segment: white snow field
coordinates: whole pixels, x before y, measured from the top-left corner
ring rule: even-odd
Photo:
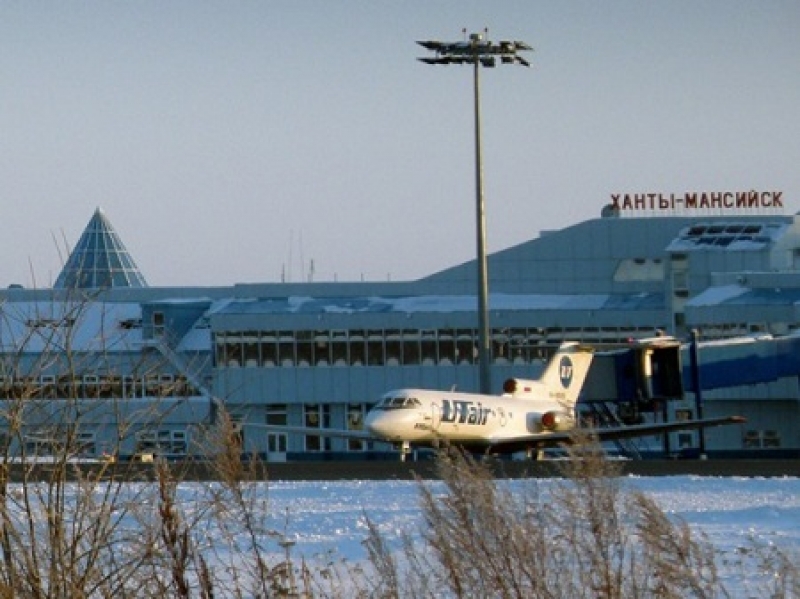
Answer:
[[[766,543],[774,543],[785,549],[800,552],[800,477],[763,478],[672,476],[668,477],[624,477],[623,484],[644,492],[656,501],[667,514],[685,520],[693,529],[703,532],[720,550],[733,550],[748,543],[750,539]],[[365,514],[391,537],[393,531],[412,531],[421,524],[417,483],[405,481],[347,481],[281,482],[269,482],[268,494],[271,513],[286,519],[285,533],[296,542],[294,550],[307,556],[324,553],[332,549],[345,558],[353,560],[366,557],[361,543],[366,535]],[[511,485],[537,484],[545,493],[553,479],[527,479],[506,482]],[[275,521],[276,527],[284,528],[284,521]],[[435,487],[443,483],[425,482]]]

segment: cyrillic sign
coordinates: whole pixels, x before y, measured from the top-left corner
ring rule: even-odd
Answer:
[[[768,209],[779,210],[783,209],[782,191],[761,191],[751,190],[742,192],[723,191],[719,192],[686,192],[682,194],[668,193],[623,193],[611,194],[611,209],[623,212],[646,211],[670,211],[683,212],[695,210],[706,211],[712,210],[731,211],[751,209]]]

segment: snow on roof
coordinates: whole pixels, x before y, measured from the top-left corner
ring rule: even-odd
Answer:
[[[250,314],[267,313],[304,314],[337,313],[344,314],[389,312],[412,313],[432,313],[474,312],[477,307],[477,298],[473,295],[430,295],[432,296],[318,298],[298,296],[282,298],[236,300],[217,303],[209,310],[209,314]],[[519,310],[576,310],[633,309],[663,304],[662,294],[640,293],[627,295],[593,294],[575,295],[511,294],[492,294],[489,298],[489,309],[510,311]]]
[[[682,252],[695,250],[742,251],[749,251],[760,250],[776,242],[784,233],[788,227],[788,223],[764,222],[750,222],[746,223],[736,222],[695,222],[681,230],[678,235],[667,247],[667,252]]]
[[[41,301],[37,302],[10,302],[0,305],[0,351],[11,352],[18,351],[29,352],[64,351],[128,351],[142,343],[141,327],[127,327],[122,323],[135,321],[141,318],[141,309],[138,303],[71,302]]]
[[[687,302],[687,305],[694,306],[711,306],[721,304],[733,298],[739,297],[749,292],[749,288],[739,285],[734,284],[715,287],[711,287],[702,292]]]
[[[768,341],[773,339],[773,335],[762,333],[755,334],[725,339],[719,339],[703,341],[698,342],[700,347],[722,347],[738,345],[747,345],[757,343],[761,341]]]
[[[182,352],[191,352],[206,351],[211,348],[211,341],[212,337],[210,328],[202,328],[196,327],[189,330],[185,336],[181,340],[177,347],[177,351]]]
[[[762,305],[781,306],[792,305],[800,303],[800,289],[796,288],[767,287],[751,288],[735,285],[725,285],[707,289],[686,303],[687,307],[704,307],[728,304],[742,305],[746,304],[754,306]]]

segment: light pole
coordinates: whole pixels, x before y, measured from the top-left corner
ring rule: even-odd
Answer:
[[[488,315],[488,274],[486,248],[486,223],[484,207],[480,96],[480,67],[496,67],[499,58],[500,64],[517,64],[529,67],[529,62],[517,55],[518,51],[533,50],[527,43],[518,41],[502,41],[494,43],[485,38],[485,34],[471,33],[469,38],[461,42],[418,41],[418,44],[435,53],[435,56],[419,58],[422,62],[433,65],[472,64],[474,71],[474,99],[476,182],[476,224],[479,336],[479,358],[480,391],[485,394],[491,393],[490,363],[491,354]]]

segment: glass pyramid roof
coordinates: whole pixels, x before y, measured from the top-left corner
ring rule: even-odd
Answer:
[[[139,288],[148,286],[138,268],[102,210],[98,207],[83,233],[54,284],[55,289],[89,289],[133,287]]]

